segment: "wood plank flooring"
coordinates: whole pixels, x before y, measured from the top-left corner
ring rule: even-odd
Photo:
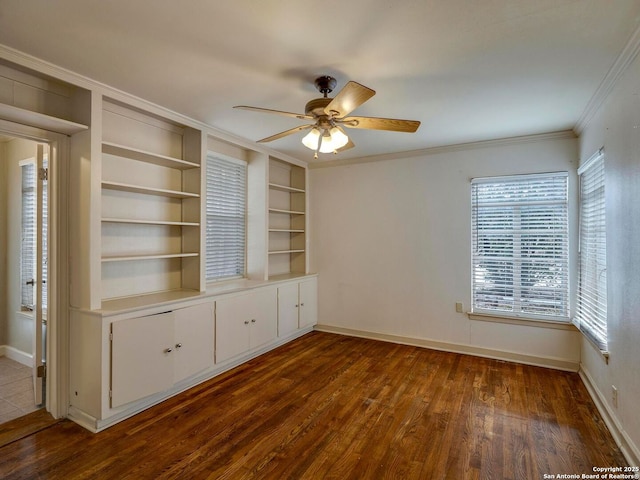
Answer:
[[[0,448],[15,441],[26,437],[63,420],[54,419],[43,407],[31,413],[18,417],[8,422],[0,424]]]
[[[591,474],[593,466],[621,466],[626,464],[577,374],[332,334],[313,332],[148,410],[99,434],[92,434],[66,420],[0,448],[0,478],[95,479],[250,479],[542,479],[544,474]]]

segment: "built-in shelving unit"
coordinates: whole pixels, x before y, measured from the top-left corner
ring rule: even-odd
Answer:
[[[303,274],[307,272],[306,229],[306,210],[306,173],[304,168],[271,158],[269,162],[269,206],[268,277],[272,278],[284,274]]]
[[[53,222],[67,233],[59,238],[63,281],[50,298],[52,322],[60,328],[51,329],[51,345],[63,346],[46,353],[54,368],[47,404],[56,416],[67,417],[96,432],[312,330],[317,318],[316,275],[308,275],[308,189],[305,163],[294,158],[271,159],[267,149],[219,132],[224,139],[206,125],[111,88],[81,78],[81,86],[54,79],[55,70],[46,65],[47,74],[4,62],[0,66],[0,122],[16,134],[37,128],[70,136],[63,141],[52,140],[65,168],[53,168],[53,178],[63,190],[65,200],[60,222]],[[208,151],[247,163],[246,278],[205,285],[206,161]]]
[[[102,302],[133,295],[151,295],[164,291],[177,291],[202,290],[200,259],[201,253],[201,184],[202,134],[194,129],[171,122],[131,107],[107,99],[103,101],[101,153],[102,157],[101,185],[102,189],[102,252],[101,256]]]

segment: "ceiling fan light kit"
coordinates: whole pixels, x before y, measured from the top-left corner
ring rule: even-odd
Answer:
[[[303,120],[311,120],[316,123],[299,126],[257,141],[268,142],[308,129],[312,129],[302,140],[303,145],[315,152],[314,158],[318,158],[318,153],[336,153],[354,147],[353,143],[346,134],[342,126],[349,128],[372,129],[413,133],[420,125],[419,121],[369,117],[346,117],[354,110],[374,95],[375,91],[351,80],[334,98],[327,97],[337,85],[336,79],[330,76],[321,76],[316,79],[314,84],[323,97],[311,100],[305,105],[305,114],[300,114],[256,107],[244,106],[235,106],[235,108],[275,114],[292,117]]]

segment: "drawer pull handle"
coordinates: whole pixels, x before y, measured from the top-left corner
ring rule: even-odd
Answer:
[[[253,319],[252,318],[251,323],[256,323],[256,321],[257,320]]]
[[[248,325],[249,323],[248,319],[247,321],[246,319],[244,322],[245,325]]]

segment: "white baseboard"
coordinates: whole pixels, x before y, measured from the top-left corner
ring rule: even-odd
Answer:
[[[579,371],[579,363],[561,359],[522,354],[515,352],[505,351],[438,341],[427,339],[410,337],[351,329],[327,325],[316,325],[315,330],[329,333],[333,333],[363,338],[385,341],[393,343],[422,347],[436,350],[507,361],[565,371],[575,372]]]
[[[13,347],[6,345],[0,345],[0,357],[4,356],[10,359],[29,367],[33,367],[33,356],[30,354],[21,351]]]
[[[623,428],[614,412],[611,409],[605,399],[606,398],[596,385],[588,371],[584,369],[584,365],[580,366],[579,374],[583,382],[614,439],[630,466],[640,467],[640,450],[629,437]]]

